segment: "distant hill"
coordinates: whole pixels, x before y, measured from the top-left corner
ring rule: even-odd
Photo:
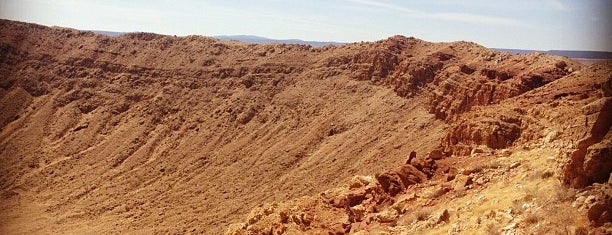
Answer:
[[[97,34],[100,34],[110,36],[119,36],[123,34],[125,34],[125,32],[120,32],[108,31],[92,30],[82,30],[85,31],[89,31],[93,32]]]
[[[306,41],[298,39],[283,39],[285,40],[273,39],[251,35],[222,35],[220,36],[214,36],[214,38],[225,40],[232,40],[249,43],[266,44],[278,43],[293,44],[311,45],[312,46],[317,47],[329,45],[340,45],[345,44],[340,42],[324,41]]]
[[[494,48],[490,48],[498,51],[506,52],[514,54],[526,54],[539,52],[553,55],[570,57],[571,58],[594,59],[612,60],[612,52],[596,51],[583,51],[561,50],[552,50],[544,51],[534,50],[512,49]]]

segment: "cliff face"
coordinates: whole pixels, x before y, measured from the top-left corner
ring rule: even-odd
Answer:
[[[610,80],[608,63],[591,72],[570,59],[539,54],[520,56],[494,52],[472,43],[435,43],[399,36],[376,42],[317,48],[299,45],[260,45],[226,42],[199,36],[175,37],[141,32],[111,37],[71,29],[53,28],[2,20],[0,24],[0,155],[0,190],[3,203],[0,228],[8,233],[35,233],[43,230],[58,233],[111,233],[129,231],[182,233],[187,232],[221,233],[230,223],[240,220],[256,205],[311,195],[343,184],[354,176],[381,173],[373,182],[381,182],[381,195],[390,198],[401,196],[410,185],[443,178],[456,171],[448,161],[455,157],[537,143],[548,136],[541,128],[561,128],[552,138],[571,143],[585,137],[578,133],[589,128],[604,129],[598,125],[564,128],[585,115],[556,120],[566,114],[581,114],[578,107],[594,101],[603,81]],[[586,178],[584,185],[599,181],[609,168],[596,155],[607,151],[594,144],[580,144],[577,151],[588,152],[571,158],[566,175],[572,181],[576,174]],[[597,165],[597,174],[577,166],[584,159]],[[418,154],[408,160],[410,170],[387,171],[405,163],[412,150]],[[391,203],[368,202],[378,208]],[[606,138],[597,134],[589,142]],[[552,113],[558,116],[543,119]]]

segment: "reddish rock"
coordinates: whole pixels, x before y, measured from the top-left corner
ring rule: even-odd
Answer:
[[[416,169],[424,173],[429,177],[433,176],[437,168],[436,162],[432,159],[426,158],[425,159],[421,158],[415,158],[410,161],[410,165],[414,166]]]
[[[444,158],[444,154],[441,149],[436,149],[432,151],[428,154],[428,158],[435,160],[439,160],[443,158]]]
[[[383,173],[375,177],[381,185],[384,191],[388,193],[393,196],[401,192],[411,185],[423,182],[427,179],[427,175],[411,165],[404,165],[399,167]]]
[[[587,213],[589,220],[596,226],[601,226],[606,223],[612,222],[612,205],[609,200],[606,202],[601,202],[593,204],[588,210]]]
[[[467,74],[471,74],[474,73],[475,70],[472,68],[466,65],[461,65],[460,67],[460,71],[463,73]]]

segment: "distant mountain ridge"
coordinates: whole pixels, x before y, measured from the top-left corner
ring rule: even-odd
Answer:
[[[585,51],[563,50],[550,50],[546,51],[534,50],[514,49],[494,48],[490,48],[497,51],[507,52],[514,54],[542,53],[550,54],[551,55],[564,56],[572,58],[591,59],[597,59],[612,60],[612,52],[598,51]]]
[[[252,35],[220,35],[211,37],[227,41],[238,41],[247,43],[264,44],[274,44],[276,43],[309,45],[315,47],[320,47],[330,45],[341,45],[346,44],[341,42],[327,41],[308,41],[297,39],[274,39]],[[502,48],[490,48],[493,50],[515,54],[544,53],[552,55],[563,56],[574,58],[586,59],[605,60],[612,60],[612,52],[600,51],[586,51],[564,50],[550,50],[546,51],[538,50],[512,49]],[[127,33],[125,32],[119,32],[95,30],[85,30],[100,34],[110,36],[119,36]]]
[[[223,40],[232,40],[249,43],[266,44],[278,43],[293,44],[297,44],[308,45],[316,47],[324,46],[329,45],[341,45],[346,43],[327,41],[306,41],[298,39],[272,39],[258,36],[250,35],[221,35],[212,37]]]
[[[299,39],[273,39],[259,36],[251,35],[220,35],[211,37],[226,41],[238,41],[247,43],[264,44],[295,44],[308,45],[316,47],[331,45],[341,45],[346,44],[341,42],[327,41],[307,41]],[[110,36],[120,36],[129,32],[120,32],[97,30],[83,30],[86,31],[90,31],[99,34]]]
[[[124,34],[126,34],[126,32],[118,32],[110,31],[94,30],[82,30],[85,31],[90,31],[97,34],[100,34],[108,36],[120,36]]]

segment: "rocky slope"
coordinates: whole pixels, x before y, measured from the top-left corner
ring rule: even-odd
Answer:
[[[611,233],[612,189],[608,178],[611,172],[609,109],[606,105],[609,88],[612,83],[612,64],[608,63],[584,69],[533,90],[491,106],[479,107],[461,116],[459,120],[453,123],[440,145],[463,150],[466,145],[472,149],[467,155],[460,151],[445,158],[441,151],[433,151],[421,161],[411,161],[399,167],[373,175],[355,176],[343,186],[331,189],[316,195],[298,198],[287,202],[263,204],[253,209],[244,222],[232,224],[226,234],[415,234],[607,234]],[[515,124],[518,132],[516,140],[509,146],[492,146],[485,140],[497,138],[491,133],[506,125],[501,123]],[[428,181],[423,166],[427,161],[435,173]]]
[[[434,43],[398,36],[377,42],[318,48],[298,45],[257,45],[223,41],[199,36],[175,37],[141,32],[112,37],[62,28],[53,28],[4,20],[0,22],[0,155],[3,163],[0,167],[0,231],[11,234],[36,233],[223,233],[230,224],[242,220],[251,211],[246,223],[232,225],[227,232],[246,233],[275,231],[312,233],[373,231],[373,227],[392,233],[409,232],[436,227],[425,219],[412,223],[398,219],[412,209],[458,202],[459,195],[477,195],[446,184],[469,178],[493,195],[515,176],[499,167],[485,167],[473,175],[458,170],[492,162],[500,165],[520,159],[551,171],[551,175],[537,182],[549,187],[559,178],[565,183],[558,188],[591,186],[583,194],[587,197],[601,193],[581,209],[602,208],[593,212],[594,224],[578,220],[573,228],[594,229],[608,221],[605,206],[606,187],[596,184],[607,181],[609,174],[609,110],[610,64],[600,64],[587,69],[570,59],[541,54],[515,55],[494,52],[470,42]],[[542,148],[555,153],[555,161],[542,161]],[[401,201],[404,207],[386,219],[380,213],[397,207]],[[437,190],[424,203],[420,195],[432,188]],[[442,217],[454,218],[456,211],[445,209]],[[517,175],[533,170],[514,167]]]

